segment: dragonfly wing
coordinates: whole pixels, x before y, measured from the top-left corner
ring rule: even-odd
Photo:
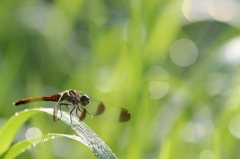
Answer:
[[[57,120],[58,109],[59,103],[58,103],[54,106],[53,117],[53,121],[56,122],[57,121],[56,118]]]
[[[113,121],[120,122],[124,122],[128,121],[131,117],[129,112],[125,109],[105,102],[103,102],[83,92],[78,92],[82,95],[84,94],[89,96],[90,100],[90,102],[89,104],[85,106],[88,112],[93,116],[99,116],[106,119]]]

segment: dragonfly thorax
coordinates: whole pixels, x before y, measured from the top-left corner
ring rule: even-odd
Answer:
[[[80,95],[77,91],[73,90],[68,90],[64,92],[63,91],[62,97],[63,95],[63,100],[65,100],[73,104],[74,105],[76,105],[80,103],[81,105],[80,100],[81,96]]]

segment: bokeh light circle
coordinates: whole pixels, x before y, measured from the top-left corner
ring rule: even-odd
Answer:
[[[200,157],[198,158],[203,159],[214,159],[214,155],[212,151],[210,150],[204,150],[200,153]]]
[[[238,138],[240,138],[240,115],[237,115],[233,117],[230,121],[229,125],[229,129],[232,135]]]
[[[169,83],[156,81],[150,81],[149,87],[149,91],[151,94],[151,99],[159,99],[163,97],[168,93],[169,87]]]
[[[28,129],[25,135],[26,139],[31,143],[37,143],[41,141],[42,139],[42,132],[39,128],[35,127],[32,127]]]
[[[228,64],[232,65],[236,65],[240,64],[240,52],[239,54],[240,46],[240,36],[237,37],[233,39],[232,39],[223,46],[220,50],[220,51],[222,55],[221,57],[222,61],[223,61]]]
[[[233,24],[239,24],[239,17],[240,9],[239,11],[240,1],[238,0],[190,0],[184,0],[182,6],[183,15],[191,22],[198,21],[210,20],[214,19],[220,21],[229,22]]]
[[[239,6],[237,4],[236,0],[211,0],[208,6],[208,10],[210,15],[215,19],[221,21],[227,21],[231,19],[236,15],[238,10],[239,10]]]
[[[188,20],[193,22],[194,21],[199,21],[206,20],[211,18],[210,14],[209,16],[208,7],[209,1],[207,0],[200,0],[202,1],[196,0],[184,0],[182,7],[182,10],[184,15]]]
[[[194,42],[190,41],[192,40],[185,39],[181,39],[172,44],[170,51],[170,56],[173,62],[178,65],[181,66],[188,66],[194,63],[196,60],[198,56],[198,51],[197,47]]]

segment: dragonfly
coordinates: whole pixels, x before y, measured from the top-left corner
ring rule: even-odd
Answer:
[[[74,111],[80,122],[84,120],[87,116],[95,117],[96,116],[100,116],[104,118],[112,121],[121,122],[125,122],[130,120],[131,116],[129,111],[123,108],[104,102],[97,99],[86,93],[72,89],[71,89],[60,93],[48,96],[37,97],[33,97],[24,99],[22,99],[12,104],[16,106],[33,102],[42,101],[50,101],[57,102],[54,107],[53,116],[53,121],[56,122],[57,118],[58,110],[60,110],[61,116],[62,118],[61,106],[66,106],[69,110],[68,106],[72,107],[69,111],[71,123],[72,123],[72,116],[74,112]]]

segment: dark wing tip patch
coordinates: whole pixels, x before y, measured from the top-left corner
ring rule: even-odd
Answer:
[[[98,106],[97,112],[93,115],[96,116],[101,115],[105,110],[105,106],[103,102],[100,102]]]
[[[129,111],[125,109],[122,109],[121,114],[120,112],[119,122],[125,122],[129,120],[130,120],[131,116]]]

